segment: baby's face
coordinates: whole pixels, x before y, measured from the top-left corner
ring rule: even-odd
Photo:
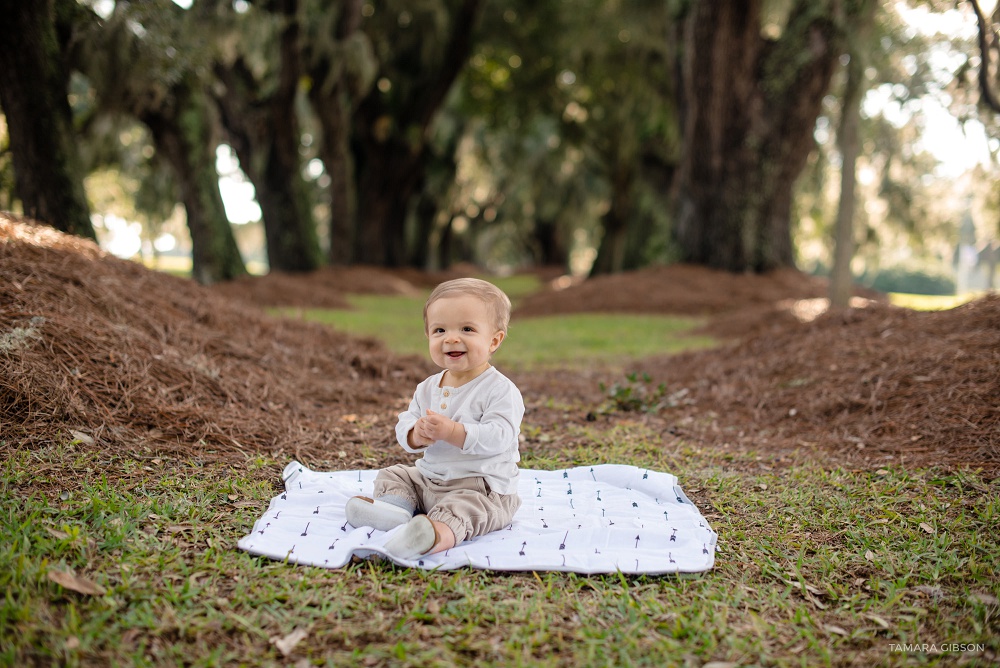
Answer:
[[[484,301],[470,295],[461,295],[438,299],[427,307],[428,334],[430,355],[435,364],[449,372],[448,384],[457,385],[470,381],[488,368],[490,356],[499,346],[505,333],[495,330]]]

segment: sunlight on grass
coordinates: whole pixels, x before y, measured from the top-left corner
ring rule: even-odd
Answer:
[[[555,366],[587,360],[594,363],[624,363],[638,358],[712,346],[716,343],[711,337],[688,334],[702,322],[696,319],[679,317],[623,314],[572,314],[556,316],[512,320],[507,340],[495,357],[496,363],[518,368]],[[422,313],[424,298],[372,295],[351,295],[349,300],[355,310],[301,309],[284,309],[277,312],[289,317],[296,317],[329,325],[347,333],[379,339],[398,354],[427,355],[427,344],[423,334]]]
[[[692,318],[623,314],[584,313],[546,317],[519,319],[512,322],[507,341],[496,357],[498,362],[520,367],[534,367],[575,363],[619,363],[655,355],[670,354],[692,349],[710,347],[716,343],[712,338],[687,333],[702,322]]]
[[[375,338],[381,341],[391,350],[399,354],[426,355],[427,345],[424,337],[422,314],[425,297],[369,295],[349,295],[348,300],[353,310],[309,309],[277,309],[273,311],[286,317],[297,318],[329,325],[338,330],[349,334]]]
[[[983,296],[985,292],[970,292],[962,295],[925,295],[901,293],[889,293],[890,303],[896,306],[921,311],[947,310],[961,305]]]

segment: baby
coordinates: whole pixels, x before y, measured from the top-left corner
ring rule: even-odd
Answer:
[[[408,452],[423,454],[414,466],[394,465],[378,472],[374,486],[374,499],[359,496],[349,499],[346,505],[347,520],[355,527],[367,526],[386,531],[405,524],[384,546],[391,557],[406,559],[447,550],[465,540],[500,529],[510,523],[521,502],[517,494],[520,426],[524,411],[522,397],[516,386],[489,363],[506,336],[511,308],[509,299],[499,288],[483,280],[467,278],[444,282],[431,293],[424,307],[424,322],[431,360],[443,370],[418,384],[408,410],[400,414],[396,428],[397,441]]]

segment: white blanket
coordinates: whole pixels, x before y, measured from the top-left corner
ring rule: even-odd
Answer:
[[[600,573],[655,574],[700,572],[712,569],[717,536],[692,502],[684,495],[674,475],[622,465],[595,465],[551,471],[521,469],[519,492],[523,502],[511,525],[495,532],[469,540],[450,550],[411,561],[393,560],[403,566],[446,570],[468,566],[499,571],[568,571],[590,574]],[[289,562],[331,568],[345,566],[353,557],[386,556],[383,545],[394,530],[385,532],[366,527],[354,528],[345,519],[345,503],[353,495],[371,496],[376,470],[316,472],[293,460],[282,472],[286,491],[271,500],[270,506],[237,547],[251,553]]]

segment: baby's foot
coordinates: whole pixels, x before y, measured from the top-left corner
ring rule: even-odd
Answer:
[[[436,529],[430,519],[425,515],[419,515],[414,517],[385,543],[385,551],[393,558],[408,560],[427,553],[432,549],[439,539]]]
[[[348,500],[346,507],[346,518],[353,527],[369,526],[379,530],[386,531],[408,522],[412,517],[412,513],[398,506],[376,499],[360,496],[355,496]]]

